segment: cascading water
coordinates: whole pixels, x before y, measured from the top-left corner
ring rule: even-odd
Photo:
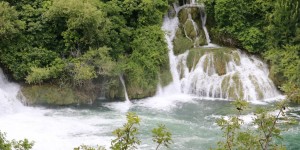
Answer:
[[[167,42],[169,51],[170,69],[171,75],[172,73],[173,82],[161,89],[158,95],[166,94],[165,95],[177,93],[188,94],[209,99],[244,99],[250,101],[273,99],[282,98],[282,97],[272,82],[268,77],[268,68],[263,62],[254,56],[249,56],[243,53],[239,50],[224,48],[212,44],[206,26],[206,15],[204,11],[204,5],[192,3],[179,6],[174,5],[176,13],[175,17],[172,18],[165,16],[162,28],[166,33],[165,37]],[[192,18],[191,10],[195,11],[194,7],[200,16],[202,24],[197,24],[202,26],[206,41],[206,45],[196,47],[195,40],[194,43],[194,48],[187,48],[185,52],[176,56],[174,53],[174,44],[178,31],[183,30],[186,37],[190,39],[185,26],[187,21],[191,21],[193,26],[194,33],[192,35],[198,36],[194,39],[201,38],[198,30],[201,28],[195,27],[195,17]],[[183,16],[188,16],[185,22]],[[180,20],[178,16],[182,17]]]
[[[2,69],[0,67],[0,115],[6,113],[10,113],[18,110],[23,107],[21,103],[18,99],[19,89],[20,91],[20,86],[16,84],[8,82],[8,81],[4,74],[3,73]]]
[[[124,94],[126,102],[130,102],[127,91],[126,87],[125,82],[122,75],[119,76],[121,82],[124,89]]]

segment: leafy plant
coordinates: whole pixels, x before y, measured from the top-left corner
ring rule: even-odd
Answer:
[[[158,144],[156,148],[156,150],[158,150],[158,148],[162,145],[168,148],[169,148],[169,147],[172,142],[172,137],[171,137],[172,135],[167,129],[165,126],[165,125],[160,124],[159,126],[158,124],[158,127],[153,129],[152,131],[153,135],[152,134],[153,139],[153,143],[154,142]]]
[[[34,144],[34,142],[27,141],[29,140],[27,139],[20,140],[18,141],[14,140],[10,141],[6,139],[6,134],[1,132],[0,130],[0,149],[3,150],[28,150],[32,149],[32,148]]]
[[[113,130],[113,134],[117,136],[117,138],[111,141],[111,149],[114,150],[123,150],[136,149],[136,146],[140,144],[140,140],[137,137],[138,131],[138,127],[140,124],[140,118],[134,113],[130,112],[126,114],[127,119],[127,123],[124,124],[122,128],[119,128],[114,131]]]

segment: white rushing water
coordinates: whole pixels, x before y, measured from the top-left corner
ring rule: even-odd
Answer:
[[[20,86],[16,84],[8,82],[8,81],[4,74],[3,73],[2,69],[0,67],[0,114],[11,113],[15,111],[18,111],[23,107],[21,103],[18,99],[18,97]],[[13,106],[15,107],[10,107]]]
[[[125,82],[123,78],[123,75],[119,75],[120,80],[124,89],[124,93],[125,99],[127,102],[130,102],[130,99],[129,99],[126,87]]]

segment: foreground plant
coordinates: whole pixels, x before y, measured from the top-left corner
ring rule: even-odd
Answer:
[[[140,118],[134,113],[129,112],[126,116],[127,116],[127,123],[124,124],[122,128],[119,128],[114,131],[113,130],[113,134],[117,136],[117,138],[111,141],[111,149],[114,150],[121,150],[136,149],[136,146],[140,144],[140,140],[137,137],[138,131],[138,127],[140,124]]]
[[[157,143],[158,144],[156,148],[156,150],[158,150],[161,145],[165,146],[165,147],[169,148],[169,147],[172,142],[172,137],[171,137],[172,135],[167,129],[165,126],[165,125],[160,124],[159,126],[158,124],[158,128],[154,128],[152,131],[153,135],[152,138],[153,136],[153,142]]]
[[[276,150],[280,150],[287,149],[283,145],[275,142],[275,140],[282,140],[281,134],[282,130],[279,126],[279,121],[282,121],[282,123],[290,123],[293,121],[285,115],[285,110],[287,105],[287,101],[282,101],[277,104],[275,109],[276,114],[271,113],[265,109],[260,108],[255,112],[252,125],[255,127],[244,129],[240,126],[244,123],[242,119],[240,119],[241,112],[248,107],[249,103],[243,100],[236,100],[233,104],[237,109],[240,113],[238,115],[232,116],[227,119],[223,117],[217,120],[217,125],[220,126],[223,132],[223,136],[226,140],[218,142],[217,150],[231,150],[235,149],[242,150],[254,149],[259,150],[259,149],[264,150],[270,150],[268,149]]]
[[[18,141],[14,140],[10,141],[6,139],[6,134],[1,132],[0,130],[0,150],[28,150],[32,149],[32,148],[34,144],[35,143],[31,141],[31,142],[26,139],[20,140]]]

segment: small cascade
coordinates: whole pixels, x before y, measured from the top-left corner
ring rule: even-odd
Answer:
[[[206,27],[206,20],[207,18],[204,7],[200,7],[203,8],[199,10],[202,10],[200,12],[202,24],[202,27],[204,31],[207,43],[208,46],[211,42],[210,37],[208,31]]]
[[[130,100],[128,96],[127,91],[125,84],[125,82],[122,75],[119,76],[119,77],[124,89],[124,93],[126,102],[130,102]]]
[[[9,113],[20,110],[20,109],[24,107],[20,101],[18,99],[18,95],[20,90],[20,86],[16,84],[9,82],[3,73],[2,69],[0,67],[0,115],[3,114]]]
[[[264,100],[277,98],[281,96],[271,80],[268,77],[269,72],[267,66],[262,61],[255,57],[243,53],[239,50],[219,47],[211,42],[208,31],[206,27],[206,18],[207,18],[203,4],[196,4],[193,0],[192,3],[181,6],[174,5],[174,9],[176,13],[175,17],[171,18],[165,16],[162,28],[165,32],[165,36],[169,51],[170,71],[172,75],[173,82],[167,86],[162,88],[159,85],[157,95],[179,94],[178,93],[191,95],[208,99],[224,99],[228,100],[239,99],[244,99],[250,101]],[[185,52],[180,50],[180,53],[175,55],[174,52],[175,47],[178,41],[181,42],[180,40],[184,41],[184,38],[193,42],[192,46],[184,48]],[[206,45],[199,45],[200,41],[204,39],[206,41]],[[187,33],[187,22],[192,22],[188,29]],[[198,10],[198,15],[194,12]],[[200,20],[194,20],[198,18]],[[182,36],[182,31],[184,31]]]
[[[175,92],[180,92],[180,79],[179,74],[177,70],[177,64],[176,59],[177,59],[173,51],[173,41],[175,37],[176,31],[178,27],[178,23],[179,23],[178,17],[170,18],[166,15],[164,19],[164,23],[163,24],[162,29],[166,32],[165,37],[168,47],[169,51],[168,55],[169,57],[170,69],[171,75],[172,73],[173,84],[169,86],[169,89],[171,89]]]

